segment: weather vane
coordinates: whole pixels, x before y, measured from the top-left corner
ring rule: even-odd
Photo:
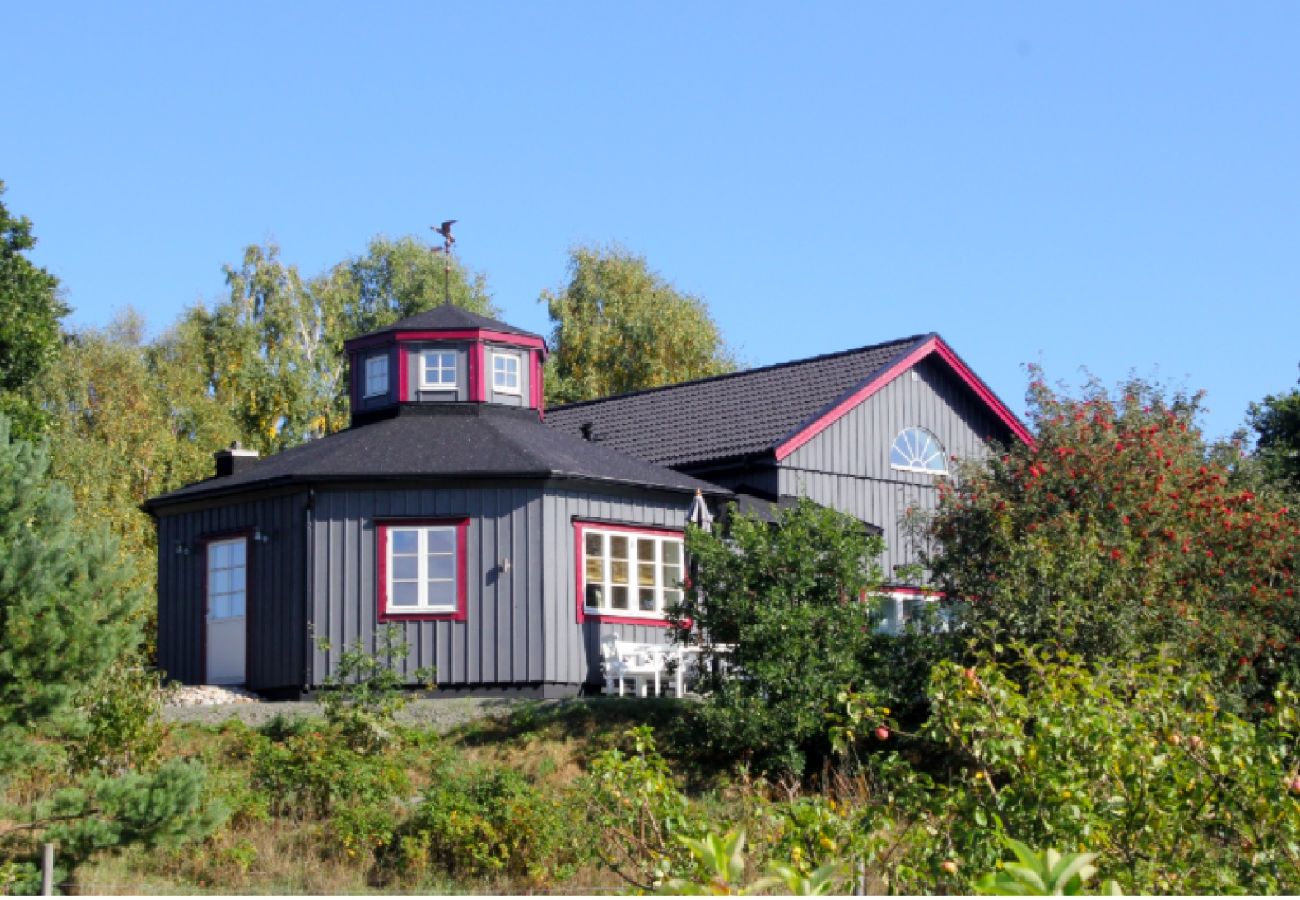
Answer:
[[[443,253],[445,258],[444,267],[445,303],[451,304],[450,283],[450,273],[453,247],[455,239],[452,233],[452,227],[458,220],[445,220],[438,226],[430,226],[433,231],[443,237],[443,247],[434,249],[434,253]]]

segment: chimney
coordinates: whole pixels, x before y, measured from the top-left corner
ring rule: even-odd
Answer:
[[[246,470],[260,458],[257,451],[240,448],[239,441],[234,441],[229,449],[220,450],[214,453],[216,477],[227,477]]]

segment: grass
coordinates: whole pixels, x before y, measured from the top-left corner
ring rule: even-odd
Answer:
[[[264,800],[252,787],[252,746],[260,739],[256,730],[236,721],[218,725],[173,723],[163,755],[202,759],[209,770],[213,791],[235,810],[228,824],[203,844],[174,850],[132,850],[95,859],[77,873],[75,891],[98,894],[209,894],[509,893],[532,892],[544,885],[524,878],[450,881],[444,874],[386,877],[364,852],[355,858],[341,851],[326,822],[313,818],[284,818],[269,815]],[[704,768],[686,753],[672,753],[674,747],[690,748],[686,712],[678,700],[597,699],[516,704],[507,715],[485,717],[461,725],[440,736],[420,727],[407,727],[401,758],[416,796],[429,783],[432,758],[450,751],[463,765],[492,764],[513,768],[539,785],[569,789],[597,754],[616,745],[625,731],[636,724],[653,725],[666,755],[698,790],[718,782],[720,773]],[[618,892],[625,886],[614,874],[588,865],[560,883],[543,886],[552,893]]]

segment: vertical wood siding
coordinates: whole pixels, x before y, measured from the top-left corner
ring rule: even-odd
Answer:
[[[658,626],[607,624],[590,618],[580,625],[577,621],[575,519],[684,529],[690,498],[683,495],[666,495],[629,498],[584,491],[554,491],[547,494],[543,501],[546,569],[545,600],[545,681],[554,683],[577,684],[601,682],[600,645],[603,636],[613,633],[623,640],[658,643],[666,641],[667,629]]]
[[[203,646],[205,626],[205,537],[234,531],[259,529],[270,539],[266,544],[249,541],[246,629],[248,637],[247,669],[249,687],[259,690],[300,686],[303,680],[305,640],[305,524],[306,492],[212,507],[204,510],[161,514],[158,519],[158,665],[168,676],[193,685],[205,681]],[[190,549],[189,555],[177,555],[177,545]]]
[[[900,527],[900,519],[908,508],[933,509],[938,499],[934,476],[891,469],[889,451],[897,435],[909,425],[927,429],[939,439],[947,455],[976,460],[989,454],[989,440],[1004,442],[1011,439],[1005,425],[991,415],[979,400],[938,362],[928,357],[912,369],[918,377],[905,373],[808,442],[780,463],[780,493],[803,495],[882,527],[887,548],[881,562],[886,580],[894,577],[895,567],[916,562],[917,550]]]
[[[313,534],[314,596],[310,607],[313,638],[326,638],[331,648],[323,651],[313,640],[312,683],[318,686],[335,668],[342,650],[359,639],[368,652],[376,651],[377,586],[375,519],[467,517],[467,616],[464,622],[442,620],[397,623],[410,649],[402,670],[412,684],[416,668],[433,667],[440,685],[491,685],[539,683],[543,680],[542,607],[544,561],[542,551],[543,504],[540,487],[477,487],[473,488],[346,490],[317,491]],[[508,573],[500,564],[509,559]]]

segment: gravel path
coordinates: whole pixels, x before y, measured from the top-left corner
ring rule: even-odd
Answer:
[[[233,718],[252,726],[262,725],[279,715],[287,717],[323,716],[323,708],[320,703],[312,701],[249,701],[240,697],[240,702],[199,705],[170,705],[163,708],[163,717],[166,721],[217,724]],[[445,732],[470,721],[490,716],[504,716],[520,704],[533,701],[499,698],[414,699],[398,716],[398,721]]]

